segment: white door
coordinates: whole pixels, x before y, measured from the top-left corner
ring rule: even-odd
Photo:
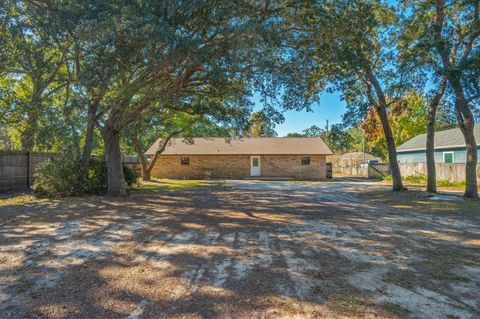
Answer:
[[[260,156],[251,156],[251,176],[260,176],[261,174],[261,163]]]

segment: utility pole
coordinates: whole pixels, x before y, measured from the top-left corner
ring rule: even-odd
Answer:
[[[366,161],[366,159],[365,146],[366,145],[365,141],[366,143],[365,139],[365,135],[363,132],[362,136],[363,134],[363,163],[367,162]]]
[[[366,160],[366,151],[367,145],[365,132],[362,127],[362,129],[361,129],[363,140],[363,161],[365,164]]]
[[[329,121],[327,118],[326,123],[326,132],[328,136],[329,130]]]

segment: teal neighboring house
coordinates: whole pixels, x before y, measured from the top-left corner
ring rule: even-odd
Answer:
[[[435,132],[435,162],[440,163],[466,163],[466,149],[463,135],[460,129],[458,128],[443,131]],[[422,163],[426,162],[426,134],[421,134],[411,139],[397,148],[397,158],[400,163]],[[477,144],[480,147],[480,124],[477,124],[474,129],[474,133]],[[480,159],[480,148],[477,152]]]

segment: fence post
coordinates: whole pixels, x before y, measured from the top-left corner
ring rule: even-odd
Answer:
[[[30,153],[28,150],[26,154],[27,158],[27,188],[31,187],[30,186]]]

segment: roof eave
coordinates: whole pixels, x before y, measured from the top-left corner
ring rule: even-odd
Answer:
[[[459,148],[466,148],[466,145],[453,145],[449,146],[439,146],[434,148],[434,150],[450,149]],[[415,149],[397,149],[397,153],[406,152],[422,151],[426,151],[426,148],[417,148]],[[476,145],[480,147],[480,144]]]

